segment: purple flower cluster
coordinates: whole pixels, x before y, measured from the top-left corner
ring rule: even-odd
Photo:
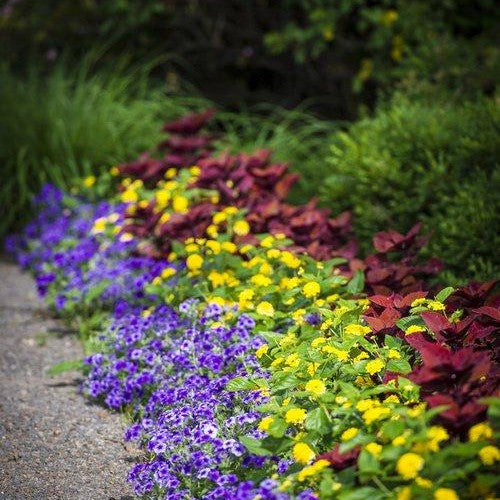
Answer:
[[[175,310],[144,292],[145,286],[171,264],[135,255],[136,243],[92,232],[96,219],[112,215],[116,224],[121,226],[125,206],[103,202],[93,205],[63,194],[52,186],[46,186],[37,199],[38,215],[21,236],[7,240],[7,250],[16,255],[21,265],[33,271],[40,291],[57,310],[70,316],[97,311],[112,318],[110,322],[102,322],[97,339],[100,351],[87,358],[82,392],[113,409],[126,408],[134,421],[126,432],[125,439],[137,441],[146,453],[146,458],[131,469],[129,478],[137,495],[168,500],[204,499],[208,500],[237,499],[288,500],[288,495],[277,489],[278,481],[267,477],[271,469],[282,475],[291,465],[290,461],[250,453],[240,441],[241,437],[263,437],[256,424],[262,415],[254,409],[266,400],[260,391],[233,392],[226,389],[228,382],[237,377],[267,378],[253,352],[264,340],[253,332],[254,320],[236,309],[201,303],[196,299],[187,299]],[[298,496],[300,500],[316,499],[309,490]],[[318,319],[311,316],[308,320],[313,325]]]

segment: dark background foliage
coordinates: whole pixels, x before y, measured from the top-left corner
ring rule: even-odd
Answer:
[[[72,178],[132,158],[157,142],[162,120],[211,105],[219,107],[215,128],[223,132],[217,148],[240,152],[262,147],[274,148],[278,161],[288,161],[303,177],[290,196],[300,203],[315,195],[336,214],[348,208],[355,214],[354,226],[363,248],[368,248],[373,232],[390,227],[405,232],[419,219],[434,236],[425,252],[439,256],[447,263],[447,279],[457,283],[473,277],[484,279],[499,275],[497,251],[499,230],[498,117],[498,8],[494,0],[463,2],[456,0],[82,0],[8,0],[0,3],[0,53],[3,63],[0,73],[0,159],[3,175],[1,232],[13,229],[28,215],[30,198],[44,180],[68,187]]]

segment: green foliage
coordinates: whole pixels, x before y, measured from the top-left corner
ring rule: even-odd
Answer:
[[[86,60],[75,70],[65,69],[61,63],[47,77],[34,69],[24,78],[16,76],[6,68],[0,68],[0,113],[2,120],[0,131],[0,160],[2,175],[0,194],[5,212],[0,221],[0,234],[13,229],[29,212],[31,199],[43,183],[50,182],[64,188],[69,188],[72,180],[134,157],[157,142],[161,136],[162,121],[204,105],[203,99],[179,96],[166,99],[159,89],[151,89],[148,83],[148,70],[127,67],[125,60],[117,61],[114,70],[92,73],[90,60]]]
[[[495,254],[500,241],[498,231],[500,220],[498,153],[499,112],[494,100],[484,99],[466,103],[414,101],[397,94],[389,103],[379,108],[373,117],[363,119],[351,126],[348,131],[338,133],[333,142],[330,163],[333,172],[326,180],[322,190],[322,200],[354,211],[356,228],[361,242],[367,249],[373,232],[391,227],[402,231],[408,229],[419,219],[433,235],[427,251],[444,259],[448,270],[448,281],[455,282],[470,278],[489,279],[499,272],[499,262]]]

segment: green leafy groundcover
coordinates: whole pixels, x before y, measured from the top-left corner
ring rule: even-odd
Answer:
[[[40,291],[59,314],[80,325],[90,356],[85,360],[83,392],[112,408],[125,410],[132,421],[125,438],[138,440],[146,452],[144,459],[129,474],[137,494],[147,498],[324,499],[493,499],[498,488],[498,370],[499,301],[494,282],[428,290],[425,279],[438,269],[434,260],[418,266],[414,257],[421,242],[418,225],[405,235],[390,230],[374,236],[375,253],[363,260],[356,258],[347,215],[334,219],[312,205],[292,206],[282,200],[293,180],[283,165],[270,163],[268,154],[213,156],[209,138],[198,132],[211,114],[190,115],[165,126],[169,133],[163,158],[144,156],[138,161],[115,167],[98,178],[89,176],[80,183],[78,195],[68,196],[48,185],[40,194],[37,217],[20,237],[7,242],[22,264],[34,271]],[[107,193],[107,200],[98,201],[96,190]]]

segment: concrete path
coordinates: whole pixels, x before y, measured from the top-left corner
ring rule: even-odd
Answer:
[[[125,449],[122,437],[125,425],[120,416],[88,402],[77,393],[78,373],[70,372],[53,377],[47,375],[46,370],[60,361],[82,358],[82,349],[74,336],[62,333],[62,325],[51,319],[43,305],[37,298],[33,280],[14,265],[0,260],[0,500],[56,499],[73,500],[129,499],[133,497],[126,481],[126,475],[134,460],[134,451]]]

